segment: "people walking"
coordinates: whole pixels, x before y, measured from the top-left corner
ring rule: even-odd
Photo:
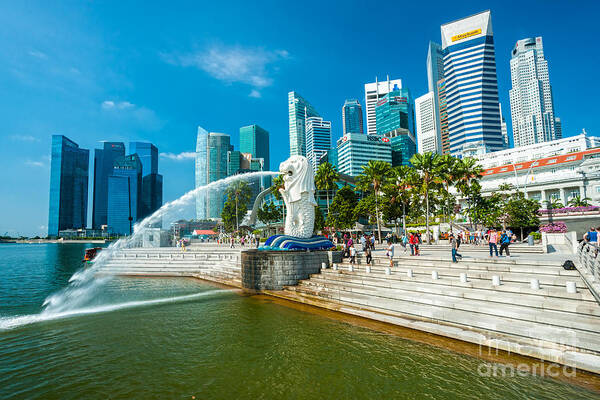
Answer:
[[[506,258],[510,258],[510,254],[509,247],[511,240],[511,235],[509,235],[506,231],[502,231],[502,233],[500,237],[500,256],[502,256],[504,250],[506,253]]]
[[[362,250],[364,253],[367,247],[367,241],[365,235],[363,234],[360,239],[362,248]]]
[[[372,262],[372,252],[371,248],[367,246],[366,251],[365,249],[366,261],[367,265],[371,264]]]
[[[449,239],[451,247],[451,252],[452,260],[453,264],[458,262],[457,257],[458,241],[456,237],[452,233],[449,235]]]
[[[354,265],[356,262],[356,250],[353,244],[351,244],[350,247],[350,263]]]
[[[394,248],[394,246],[390,239],[390,241],[388,241],[388,247],[386,253],[390,261],[390,267],[393,267]]]
[[[493,251],[495,252],[495,256],[498,257],[498,249],[497,244],[499,239],[498,234],[495,229],[492,228],[489,233],[488,235],[488,239],[490,258],[494,257],[493,256]]]
[[[586,233],[584,234],[584,238],[585,242],[596,245],[598,244],[598,232],[594,227],[590,227],[590,230]]]

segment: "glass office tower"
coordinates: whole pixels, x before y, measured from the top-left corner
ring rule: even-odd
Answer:
[[[363,133],[363,118],[362,107],[357,99],[349,99],[345,101],[342,109],[343,127],[343,134],[350,133]]]
[[[141,204],[139,219],[142,219],[150,215],[162,206],[163,190],[163,179],[162,175],[158,174],[158,151],[157,147],[150,143],[144,142],[129,142],[129,154],[137,154],[142,165],[142,176],[143,181],[142,185]]]
[[[320,116],[313,106],[301,96],[297,93],[292,91],[288,93],[289,128],[290,151],[290,155],[299,155],[306,156],[306,141],[305,122],[307,118]]]
[[[501,129],[494,43],[490,10],[440,26],[444,55],[444,75],[449,134],[450,152],[453,156],[466,157],[502,150],[504,146]]]
[[[108,208],[107,219],[108,229],[113,233],[121,235],[127,235],[133,233],[133,226],[138,219],[140,212],[140,201],[142,190],[142,164],[137,154],[133,154],[120,157],[115,160],[113,167],[112,175],[108,179]]]
[[[195,187],[198,188],[208,184],[208,171],[207,158],[208,136],[208,131],[199,126],[197,130],[196,152],[195,161]],[[196,220],[203,220],[207,219],[206,198],[206,194],[204,191],[200,191],[197,195],[196,200]]]
[[[121,142],[103,142],[103,149],[94,149],[94,171],[93,194],[92,228],[96,229],[101,229],[102,225],[107,225],[108,195],[108,178],[112,173],[115,160],[125,155],[125,145]]]
[[[57,237],[60,231],[66,229],[73,229],[86,228],[87,220],[88,183],[89,171],[89,150],[81,148],[74,142],[62,135],[52,135],[50,183],[48,236]]]
[[[230,136],[223,133],[210,132],[208,138],[207,156],[208,170],[208,183],[209,183],[228,177],[228,152],[234,149],[230,143]],[[220,190],[212,190],[208,192],[207,199],[207,217],[211,219],[221,218],[221,214],[225,199],[224,195],[225,187]]]
[[[269,140],[269,132],[257,125],[248,125],[240,128],[240,153],[250,153],[255,158],[262,158],[264,161],[264,169],[267,170],[271,169],[269,153],[270,153]]]
[[[331,121],[325,121],[320,117],[312,117],[306,119],[306,133],[307,155],[308,160],[311,164],[315,173],[317,171],[321,157],[331,148]]]

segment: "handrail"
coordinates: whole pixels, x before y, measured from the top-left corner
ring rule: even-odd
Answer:
[[[579,244],[577,252],[579,268],[578,269],[582,278],[599,304],[600,304],[600,247],[594,244],[583,241]]]

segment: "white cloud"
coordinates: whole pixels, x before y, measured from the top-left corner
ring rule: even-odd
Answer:
[[[182,152],[177,154],[173,153],[160,153],[160,156],[164,158],[176,161],[183,161],[195,158],[196,154],[195,152]]]
[[[135,107],[135,105],[127,101],[122,101],[116,102],[112,100],[106,100],[101,103],[101,107],[106,110],[123,110],[130,109]]]
[[[255,98],[259,98],[261,97],[261,93],[257,90],[256,89],[252,89],[250,93],[249,92],[249,97]]]
[[[260,97],[259,89],[267,87],[273,84],[272,72],[277,70],[276,63],[289,58],[289,52],[285,50],[267,50],[263,48],[246,48],[239,46],[231,46],[215,45],[204,51],[179,55],[162,55],[167,62],[186,67],[195,67],[204,71],[214,78],[229,84],[234,83],[241,83],[246,84],[254,88],[250,95],[252,97]]]
[[[45,168],[46,166],[46,164],[44,162],[40,161],[26,160],[25,163],[25,165],[33,167],[38,167]]]
[[[27,53],[31,56],[40,59],[47,59],[47,55],[44,53],[40,51],[36,50],[31,50]]]
[[[148,129],[157,130],[161,128],[164,124],[164,123],[156,114],[153,110],[142,106],[138,106],[130,102],[126,101],[105,100],[101,104],[101,108],[104,110],[114,118],[123,120],[128,119],[135,121]]]
[[[13,135],[12,134],[11,139],[15,141],[32,142],[37,142],[40,140],[39,139],[33,136],[29,135]]]

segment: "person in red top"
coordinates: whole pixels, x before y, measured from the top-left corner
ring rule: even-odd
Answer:
[[[496,230],[495,229],[491,229],[488,236],[489,250],[490,254],[490,258],[492,258],[493,250],[495,251],[495,256],[498,257],[498,249],[497,244],[499,240],[499,236]]]
[[[413,233],[411,233],[410,236],[409,240],[409,244],[411,249],[411,255],[419,255],[419,240],[417,236]]]

